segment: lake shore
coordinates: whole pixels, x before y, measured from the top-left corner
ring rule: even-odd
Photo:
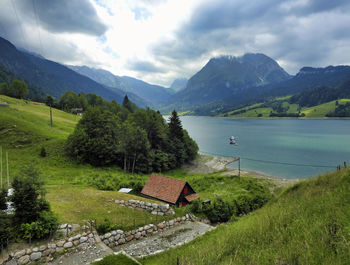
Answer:
[[[190,174],[208,174],[217,173],[223,176],[238,175],[238,169],[228,169],[227,165],[237,161],[239,158],[231,157],[225,157],[202,155],[198,155],[197,158],[190,163],[183,166],[183,169],[187,171]],[[248,170],[241,169],[239,174],[243,177],[250,177],[262,179],[267,180],[273,184],[277,188],[286,187],[294,184],[301,179],[289,179],[272,176],[267,175],[261,172],[252,171]]]

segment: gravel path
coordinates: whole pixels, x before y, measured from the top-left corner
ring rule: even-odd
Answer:
[[[129,243],[115,247],[113,250],[117,252],[122,251],[133,257],[138,258],[161,252],[170,248],[178,246],[189,242],[200,235],[204,234],[209,231],[215,228],[211,226],[200,222],[188,222],[188,223],[174,227],[161,233],[158,233],[150,237],[145,238],[138,241],[132,241]]]
[[[113,254],[113,251],[100,241],[98,237],[95,237],[96,242],[97,241],[96,245],[91,246],[87,244],[83,245],[80,249],[78,248],[61,256],[54,260],[46,264],[51,265],[76,265],[89,264],[96,260],[96,259],[100,259],[108,255]]]

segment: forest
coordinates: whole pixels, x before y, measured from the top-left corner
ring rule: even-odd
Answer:
[[[68,138],[66,145],[66,150],[69,156],[78,161],[88,163],[94,166],[103,166],[116,165],[131,173],[138,172],[148,173],[149,172],[162,172],[179,167],[186,162],[194,159],[198,150],[198,146],[183,128],[176,111],[173,111],[168,123],[164,119],[160,113],[149,108],[144,109],[140,109],[125,96],[122,106],[114,101],[110,102],[104,100],[100,97],[93,94],[76,94],[73,92],[66,92],[58,103],[59,107],[67,111],[78,108],[85,112],[73,132]]]

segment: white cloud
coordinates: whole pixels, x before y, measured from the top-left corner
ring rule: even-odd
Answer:
[[[61,0],[62,10],[56,10],[57,0],[52,0],[52,18],[47,14],[40,14],[43,10],[42,6],[50,5],[44,0],[34,0],[37,6],[40,28],[37,27],[32,1],[13,0],[21,21],[17,21],[10,0],[3,0],[0,12],[0,34],[15,44],[44,55],[46,58],[66,64],[85,65],[106,69],[117,75],[128,75],[155,84],[169,86],[175,78],[190,77],[199,70],[211,57],[223,54],[241,55],[247,52],[262,52],[275,59],[289,72],[295,74],[303,65],[316,66],[325,66],[329,64],[345,64],[350,62],[350,35],[347,27],[350,23],[350,9],[347,1],[341,0],[336,2],[323,0],[269,0],[263,1],[253,0],[248,2],[241,0],[228,1],[224,0],[105,0]],[[89,16],[85,15],[75,8],[78,4],[84,4]],[[64,15],[69,23],[60,23],[59,17]],[[74,8],[67,12],[62,12],[63,8]]]

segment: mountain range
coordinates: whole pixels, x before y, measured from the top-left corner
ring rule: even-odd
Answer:
[[[52,95],[57,99],[66,91],[93,93],[97,94],[108,100],[116,100],[120,104],[127,93],[129,99],[141,107],[149,106],[160,109],[164,114],[175,109],[179,111],[189,111],[193,114],[202,115],[214,115],[238,109],[251,104],[267,101],[274,97],[291,96],[296,100],[310,101],[309,97],[333,100],[338,99],[337,94],[350,98],[347,87],[344,83],[349,84],[350,76],[350,66],[330,66],[323,68],[304,67],[294,76],[288,74],[275,60],[261,53],[250,53],[237,57],[228,55],[212,58],[207,62],[205,66],[192,76],[189,80],[182,78],[175,80],[169,88],[150,84],[138,79],[126,76],[117,76],[106,70],[82,66],[67,66],[46,59],[40,55],[22,49],[18,49],[7,40],[0,38],[0,66],[17,77],[25,81],[32,87],[36,89],[36,95],[40,95],[40,88],[43,93]],[[328,95],[320,98],[320,93]]]
[[[170,89],[155,85],[150,84],[138,79],[127,76],[117,76],[106,70],[93,68],[85,66],[67,66],[76,72],[89,78],[112,89],[117,88],[123,91],[128,93],[132,93],[147,101],[150,105],[154,104],[158,104],[165,103],[168,99],[174,92]]]

